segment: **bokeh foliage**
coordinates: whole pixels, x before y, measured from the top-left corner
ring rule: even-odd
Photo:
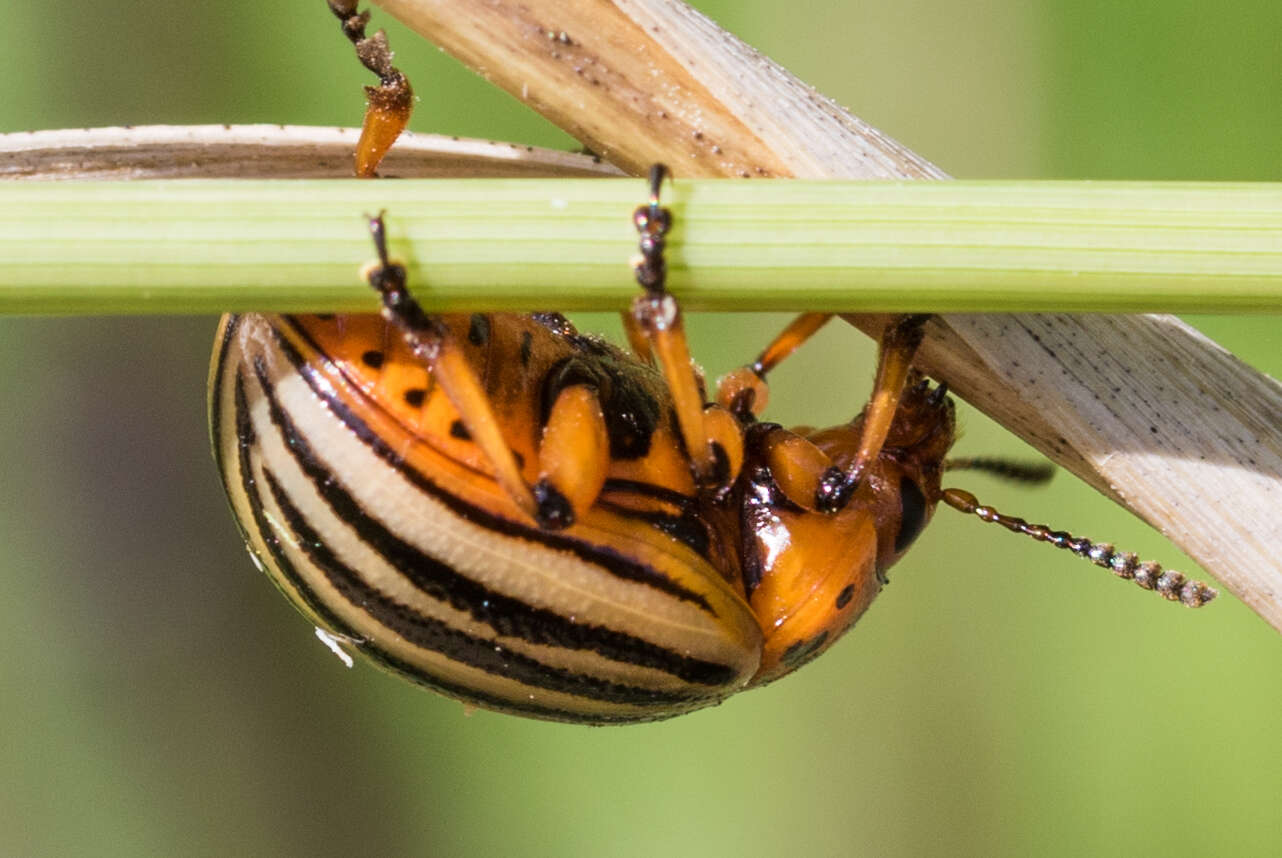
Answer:
[[[942,511],[860,628],[834,651],[788,680],[672,722],[624,729],[584,729],[474,713],[362,667],[346,672],[249,563],[222,500],[205,440],[203,386],[213,319],[0,319],[0,623],[10,643],[0,666],[0,855],[576,855],[1269,854],[1281,849],[1282,750],[1275,723],[1282,708],[1282,647],[1275,632],[1229,596],[1197,615],[1163,603],[1067,557]],[[1268,0],[1176,0],[802,4],[718,0],[698,4],[728,28],[959,177],[1282,179],[1281,6]],[[357,123],[365,78],[320,1],[191,3],[6,2],[0,47],[0,129],[209,122]],[[381,15],[420,98],[414,129],[570,147],[571,140]],[[785,422],[837,421],[858,406],[868,387],[870,347],[854,332],[836,326],[778,374],[772,416]],[[974,477],[965,483],[1008,510],[1113,541],[1179,567],[1165,541],[1064,475],[1049,490],[1023,491]],[[692,321],[696,352],[714,374],[755,353],[779,318],[722,317]],[[1282,372],[1277,318],[1204,318],[1196,322],[1247,361]],[[967,410],[961,452],[1028,454],[1002,430]]]

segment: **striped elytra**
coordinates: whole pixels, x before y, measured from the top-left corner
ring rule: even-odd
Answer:
[[[823,651],[861,614],[881,586],[881,573],[905,548],[938,500],[939,450],[925,460],[910,451],[923,413],[935,416],[931,447],[945,449],[952,436],[951,402],[926,401],[923,384],[908,392],[892,434],[895,455],[881,457],[853,502],[837,513],[819,513],[794,502],[771,473],[790,467],[786,430],[744,416],[745,458],[730,491],[711,492],[695,483],[664,378],[651,364],[575,330],[558,315],[437,316],[481,381],[500,430],[527,481],[538,481],[550,412],[565,386],[590,383],[607,415],[608,466],[599,492],[568,526],[552,528],[533,521],[500,484],[460,414],[397,327],[378,316],[225,316],[211,366],[211,432],[222,479],[251,551],[288,598],[314,623],[386,669],[471,704],[531,717],[599,724],[655,720],[716,703],[734,692],[779,677]],[[811,436],[839,464],[851,457],[860,434],[859,421]],[[905,483],[918,503],[905,508],[898,497]]]
[[[764,378],[832,317],[802,313],[750,363],[720,380],[712,403],[688,351],[679,305],[664,287],[663,250],[672,215],[657,204],[663,170],[652,170],[650,203],[633,213],[642,252],[634,267],[643,290],[624,319],[630,352],[578,332],[561,314],[430,314],[413,299],[404,268],[389,258],[382,216],[369,222],[379,260],[365,275],[384,303],[381,315],[226,316],[216,341],[209,388],[212,440],[224,484],[251,551],[282,591],[314,624],[387,669],[470,704],[538,718],[600,724],[656,720],[714,704],[738,691],[778,679],[825,651],[863,614],[940,503],[1078,554],[1172,600],[1199,607],[1216,596],[1207,585],[1092,541],[1004,515],[959,489],[941,489],[944,468],[977,468],[1032,482],[1047,478],[1049,470],[984,459],[944,462],[955,437],[953,402],[912,367],[929,316],[896,316],[881,337],[875,383],[866,408],[849,422],[825,429],[785,428],[759,420],[768,392]]]
[[[212,443],[226,491],[252,554],[284,593],[311,621],[386,669],[473,705],[539,718],[597,724],[650,721],[718,703],[732,693],[783,676],[830,646],[863,612],[940,499],[939,474],[953,435],[951,400],[906,384],[923,317],[904,317],[884,340],[876,390],[865,415],[834,429],[801,435],[756,420],[765,402],[765,375],[831,317],[803,313],[750,365],[723,382],[712,405],[690,356],[676,299],[666,292],[664,251],[672,214],[658,202],[667,169],[656,164],[649,173],[649,202],[632,212],[641,251],[633,269],[643,292],[624,319],[630,353],[579,333],[558,313],[433,315],[414,301],[403,267],[390,260],[382,215],[369,222],[380,261],[365,276],[383,300],[381,316],[226,316],[216,338],[209,387]],[[364,67],[376,74],[356,155],[356,174],[370,177],[408,119],[414,97],[381,32],[365,37],[367,17],[353,0],[330,0]]]
[[[642,521],[647,514],[680,522],[689,479],[669,485],[629,481],[639,463],[680,476],[661,427],[648,457],[625,463],[591,515],[568,531],[550,533],[528,523],[490,477],[474,445],[451,429],[460,417],[380,317],[268,317],[228,316],[222,324],[212,386],[215,443],[225,484],[253,551],[289,598],[312,619],[381,664],[446,693],[485,706],[542,717],[601,722],[652,719],[714,702],[742,685],[756,669],[760,632],[742,602],[699,552]],[[528,368],[497,363],[488,380],[494,389],[526,392],[527,369],[546,374],[555,335],[526,317],[501,317],[490,342],[474,347],[478,358],[537,338]],[[537,426],[539,404],[534,396],[511,397],[504,415],[513,422]],[[517,453],[534,463],[533,438],[512,435]]]
[[[225,316],[216,339],[209,386],[212,443],[226,491],[252,554],[280,589],[314,624],[382,667],[469,704],[537,718],[595,724],[649,721],[678,715],[786,675],[828,648],[859,619],[942,500],[960,510],[1079,554],[1169,598],[1197,607],[1216,595],[1209,587],[1104,545],[1001,514],[960,489],[942,490],[940,480],[955,435],[953,405],[943,384],[933,390],[912,365],[928,316],[894,316],[881,337],[876,380],[866,408],[848,423],[826,429],[787,429],[758,420],[767,398],[766,374],[831,319],[831,314],[802,313],[750,363],[720,380],[712,404],[689,352],[678,302],[666,289],[665,245],[673,214],[658,203],[667,168],[656,164],[649,173],[649,201],[632,212],[641,250],[632,267],[642,291],[623,318],[631,352],[579,332],[560,314],[429,314],[413,299],[405,268],[390,259],[382,215],[369,221],[379,261],[365,275],[382,300],[382,315]],[[358,176],[370,176],[407,121],[414,98],[381,33],[365,38],[366,17],[352,0],[330,1],[362,63],[377,75],[356,155]],[[1046,479],[1046,470],[981,459],[966,464],[1027,480]]]

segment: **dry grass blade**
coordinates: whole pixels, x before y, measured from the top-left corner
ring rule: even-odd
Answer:
[[[336,178],[350,176],[352,155],[360,129],[270,125],[207,125],[203,126],[145,126],[25,132],[0,135],[0,180],[117,180],[207,178],[273,179]],[[405,133],[383,163],[386,173],[405,178],[487,177],[620,176],[622,171],[588,156],[533,147],[435,135]]]
[[[1282,630],[1282,521],[1270,515],[1282,493],[1282,389],[1172,317],[976,316],[945,316],[933,328],[922,360],[926,368],[1061,464],[1158,528],[1275,627]],[[618,165],[634,173],[655,160],[668,162],[683,176],[789,176],[815,178],[945,178],[938,168],[861,122],[683,4],[669,0],[526,0],[520,5],[490,0],[379,0],[380,5]],[[850,321],[875,334],[881,320],[861,316]]]

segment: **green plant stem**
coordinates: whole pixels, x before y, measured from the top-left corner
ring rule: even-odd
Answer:
[[[627,263],[637,245],[629,214],[644,198],[643,182],[634,179],[312,181],[17,182],[0,184],[0,313],[78,314],[373,310],[376,302],[357,272],[374,254],[361,214],[386,210],[392,253],[407,263],[417,296],[430,309],[611,310],[623,307],[637,290]],[[1282,309],[1282,185],[1043,182],[929,183],[685,180],[665,185],[662,195],[676,217],[669,244],[670,285],[690,310],[1197,312],[1276,312]]]

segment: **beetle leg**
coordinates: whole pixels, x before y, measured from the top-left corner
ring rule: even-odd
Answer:
[[[544,427],[539,450],[540,477],[533,490],[539,506],[540,525],[551,528],[568,526],[594,503],[605,482],[610,459],[607,427],[601,404],[596,391],[588,385],[576,384],[562,389],[557,396]]]
[[[355,154],[355,174],[361,178],[375,177],[380,162],[407,124],[414,104],[414,97],[408,78],[392,64],[392,52],[382,29],[369,38],[364,34],[370,12],[357,12],[358,0],[328,0],[329,9],[340,19],[343,32],[352,43],[362,64],[379,77],[379,87],[365,86],[368,105]]]
[[[879,359],[873,391],[864,412],[864,422],[859,444],[853,462],[844,472],[834,467],[821,477],[816,503],[818,509],[829,512],[841,509],[853,494],[866,468],[880,453],[900,403],[916,351],[923,337],[923,326],[930,317],[929,313],[898,316],[882,335],[879,346]]]
[[[716,438],[708,435],[704,420],[704,396],[701,380],[692,363],[678,301],[666,290],[665,237],[671,225],[671,212],[659,204],[660,185],[667,174],[666,167],[658,163],[650,169],[650,202],[635,209],[633,220],[640,236],[640,256],[633,262],[637,281],[646,291],[635,299],[631,308],[632,324],[627,326],[635,351],[637,340],[643,337],[661,369],[672,397],[680,432],[690,459],[696,482],[704,486],[725,485],[726,472],[716,448]]]
[[[401,329],[403,337],[413,353],[420,359],[456,409],[469,435],[486,457],[494,471],[496,481],[522,510],[543,525],[544,511],[534,492],[522,476],[513,451],[504,438],[483,386],[466,359],[462,349],[439,318],[425,312],[407,289],[405,267],[389,261],[386,245],[385,226],[381,215],[370,219],[370,228],[379,256],[379,264],[366,271],[366,279],[380,294],[383,304],[382,315]]]
[[[782,427],[771,430],[761,443],[765,463],[775,484],[789,500],[803,509],[814,510],[819,493],[821,477],[833,466],[830,456],[808,439]]]
[[[768,402],[768,388],[765,382],[765,375],[794,352],[832,318],[832,314],[816,313],[804,313],[792,320],[787,327],[774,338],[752,363],[731,371],[718,380],[717,393],[717,402],[744,421],[761,414]]]
[[[629,311],[621,313],[623,328],[633,353],[639,361],[653,366],[655,358],[645,331],[641,327],[634,313]]]
[[[815,334],[832,318],[833,314],[825,313],[803,313],[794,319],[761,353],[749,367],[758,377],[764,378],[767,373],[792,354]]]

